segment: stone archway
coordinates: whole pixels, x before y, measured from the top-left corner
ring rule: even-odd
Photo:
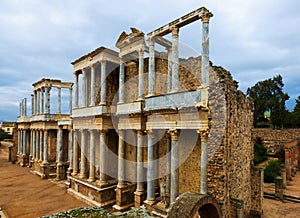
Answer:
[[[208,195],[202,195],[194,193],[187,192],[179,196],[176,201],[172,206],[168,215],[169,218],[179,217],[184,218],[221,218],[221,211],[219,206],[217,202],[212,196]]]

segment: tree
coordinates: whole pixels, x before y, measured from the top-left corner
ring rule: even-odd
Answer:
[[[274,128],[282,127],[284,125],[284,121],[287,113],[285,103],[289,98],[288,94],[283,92],[284,84],[280,75],[271,78],[257,83],[252,87],[247,89],[247,95],[253,99],[254,103],[254,126],[257,127],[259,122],[268,122],[264,116],[265,111],[269,111],[271,115],[270,120],[271,123]]]
[[[5,139],[11,139],[12,137],[12,136],[8,134],[8,133],[1,129],[0,130],[0,141],[4,140]]]
[[[264,182],[269,183],[274,183],[276,177],[280,176],[281,169],[280,168],[280,162],[278,161],[273,160],[269,162],[264,171]]]
[[[298,98],[296,100],[296,104],[293,111],[292,112],[288,112],[285,122],[285,126],[287,127],[294,128],[300,128],[300,96],[298,96]]]

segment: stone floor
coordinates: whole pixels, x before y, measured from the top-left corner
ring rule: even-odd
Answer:
[[[72,197],[66,193],[66,189],[60,185],[55,184],[52,180],[42,180],[37,176],[30,173],[27,167],[23,168],[8,162],[8,149],[9,143],[1,142],[0,151],[0,206],[7,217],[16,217],[29,218],[52,214],[60,211],[83,206],[87,206],[86,204]]]

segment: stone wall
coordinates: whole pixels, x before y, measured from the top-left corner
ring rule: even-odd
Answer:
[[[294,139],[300,137],[300,129],[283,129],[277,130],[266,128],[255,128],[257,129],[253,129],[253,138],[255,139],[259,137],[264,141],[289,141]]]
[[[264,196],[263,198],[264,189],[263,191],[264,170],[262,169],[258,169],[253,167],[251,170],[251,212],[257,214],[263,214],[263,202]]]
[[[300,152],[299,154],[300,148],[300,138],[299,138],[292,141],[284,143],[284,152],[285,164],[286,176],[286,180],[292,180],[292,177],[294,177],[300,165],[299,166]]]

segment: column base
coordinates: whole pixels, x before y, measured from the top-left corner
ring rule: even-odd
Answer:
[[[136,192],[134,192],[134,207],[136,208],[140,208],[140,206],[142,206],[146,198],[145,191],[136,190]]]
[[[63,164],[61,163],[57,163],[56,174],[56,179],[59,180],[64,180],[65,178],[65,173],[64,168],[65,168]]]
[[[134,191],[136,188],[136,186],[132,184],[120,186],[120,184],[118,184],[118,185],[115,191],[116,191],[116,205],[114,205],[114,209],[118,210],[119,211],[123,211],[127,210],[134,205]]]
[[[90,182],[95,182],[96,181],[94,177],[89,177],[87,181]]]

